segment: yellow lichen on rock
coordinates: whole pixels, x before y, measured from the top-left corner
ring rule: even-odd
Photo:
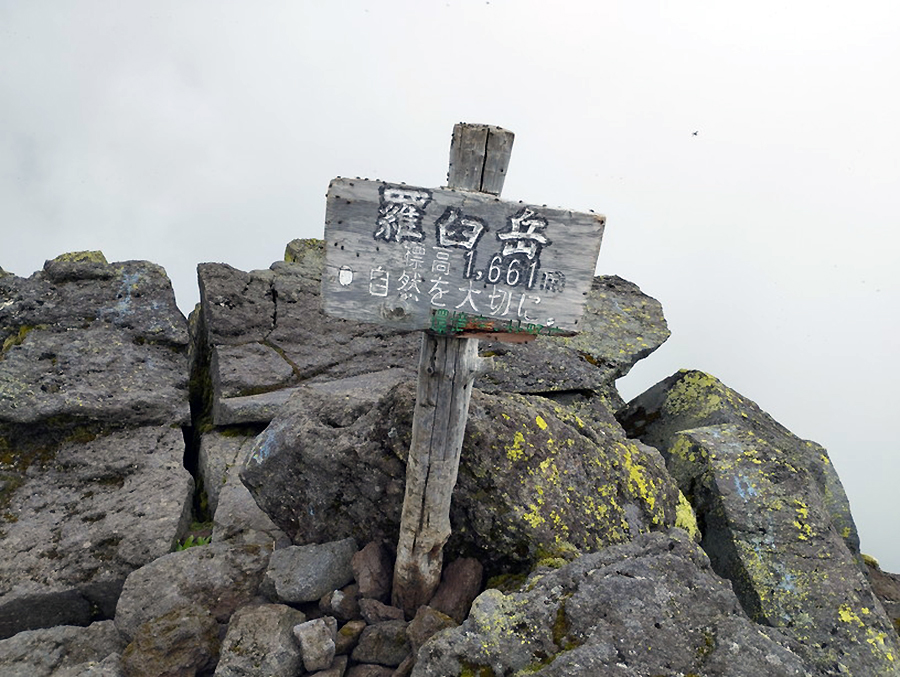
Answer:
[[[679,497],[676,509],[676,515],[675,526],[685,530],[695,542],[700,542],[702,535],[699,529],[694,511],[691,505],[683,493],[679,489]]]
[[[108,261],[102,251],[96,250],[91,250],[87,251],[80,251],[65,253],[54,258],[53,261],[59,262],[82,263],[95,263],[108,265]]]

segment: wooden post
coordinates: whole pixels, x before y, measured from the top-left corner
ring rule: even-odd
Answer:
[[[453,489],[456,482],[473,382],[478,368],[478,340],[443,336],[427,332],[423,334],[418,377],[417,401],[414,414],[411,445],[407,465],[406,482],[393,584],[392,602],[411,617],[420,606],[429,602],[440,581],[443,559],[443,547],[451,533],[449,513]],[[514,137],[512,133],[497,127],[459,123],[455,126],[451,146],[448,182],[450,188],[500,195],[504,180]]]

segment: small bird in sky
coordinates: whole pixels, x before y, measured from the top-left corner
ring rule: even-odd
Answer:
[[[699,132],[697,131],[695,131],[691,134],[694,136],[698,136]]]

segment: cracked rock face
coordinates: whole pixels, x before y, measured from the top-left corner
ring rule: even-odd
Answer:
[[[13,276],[0,277],[0,593],[0,638],[25,630],[63,624],[83,625],[112,615],[124,581],[131,571],[170,551],[189,519],[193,481],[183,466],[184,442],[180,426],[188,422],[187,379],[188,328],[162,267],[146,262],[107,263],[101,252],[82,252],[47,261],[43,270],[26,279]]]
[[[420,332],[398,332],[390,328],[331,318],[322,311],[320,288],[324,257],[322,242],[297,239],[288,245],[287,261],[274,263],[269,270],[243,272],[225,264],[205,263],[198,266],[201,302],[195,338],[200,371],[208,360],[213,424],[218,426],[269,421],[290,396],[290,390],[303,383],[321,383],[390,368],[404,370],[413,378],[419,365]],[[479,377],[479,388],[486,391],[589,397],[600,395],[615,409],[622,404],[613,385],[638,361],[658,348],[670,335],[659,303],[641,292],[638,286],[614,276],[596,277],[586,303],[582,333],[574,337],[540,337],[526,345],[482,341],[481,354],[493,357],[493,368]]]

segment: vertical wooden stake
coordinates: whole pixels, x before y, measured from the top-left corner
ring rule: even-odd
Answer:
[[[418,376],[417,397],[407,469],[405,490],[393,583],[392,602],[411,617],[421,605],[428,603],[440,581],[443,559],[443,547],[451,533],[449,513],[452,494],[456,481],[473,381],[478,368],[478,341],[426,333],[423,337]],[[461,190],[485,192],[497,195],[501,192],[511,152],[514,134],[498,127],[459,123],[454,128],[450,157],[449,187]]]

